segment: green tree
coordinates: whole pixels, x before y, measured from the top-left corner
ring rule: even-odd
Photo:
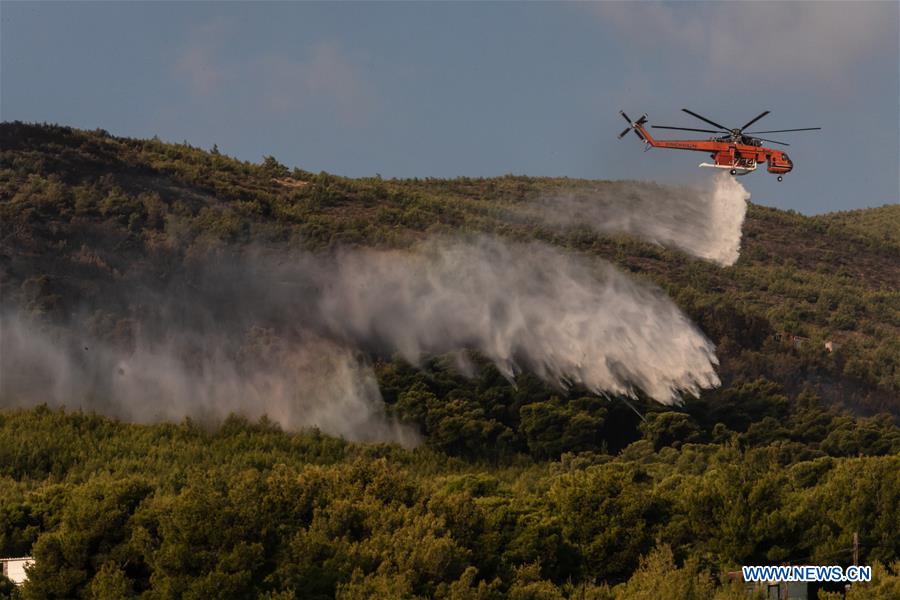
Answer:
[[[708,600],[714,596],[716,584],[708,572],[701,571],[695,559],[689,559],[681,568],[676,565],[671,548],[667,545],[661,545],[642,558],[639,566],[627,583],[617,586],[614,590],[616,600],[655,600],[665,598],[684,600]]]
[[[647,420],[640,425],[644,438],[651,442],[657,451],[666,446],[679,447],[682,443],[696,442],[702,440],[702,433],[699,427],[688,414],[677,412],[662,412],[660,413],[650,413],[646,416]]]

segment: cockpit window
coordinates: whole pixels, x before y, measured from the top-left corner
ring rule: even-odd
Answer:
[[[786,153],[782,153],[782,159],[787,162],[787,161],[791,161]]]

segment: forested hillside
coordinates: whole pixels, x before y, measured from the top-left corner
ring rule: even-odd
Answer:
[[[750,204],[737,264],[724,267],[624,235],[603,235],[584,227],[554,228],[520,209],[536,200],[621,193],[625,202],[634,183],[506,176],[492,179],[354,179],[287,168],[270,156],[256,165],[182,144],[126,139],[53,125],[0,124],[0,307],[51,329],[80,328],[117,347],[128,348],[157,297],[176,285],[193,286],[193,272],[210,256],[237,258],[247,252],[316,252],[347,248],[408,248],[428,236],[484,233],[515,241],[538,240],[576,256],[604,258],[635,278],[660,286],[716,346],[722,385],[676,406],[661,405],[639,393],[630,404],[575,387],[552,386],[526,370],[512,383],[489,361],[471,352],[463,370],[454,356],[431,356],[417,366],[377,348],[368,354],[388,416],[421,435],[419,447],[351,443],[314,431],[286,432],[269,419],[133,424],[77,410],[80,405],[24,407],[20,398],[0,397],[0,556],[33,554],[38,562],[21,594],[30,598],[60,597],[483,598],[745,598],[746,592],[725,584],[725,573],[744,564],[849,564],[852,535],[858,532],[862,564],[876,564],[877,583],[853,588],[848,598],[896,598],[900,576],[900,205],[812,217]]]

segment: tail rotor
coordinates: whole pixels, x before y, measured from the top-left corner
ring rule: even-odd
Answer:
[[[631,129],[642,141],[646,141],[644,136],[641,133],[637,126],[642,126],[646,123],[648,118],[646,114],[642,115],[637,121],[632,121],[625,112],[620,110],[620,113],[625,120],[629,123],[629,126],[618,135],[618,139],[622,139]]]

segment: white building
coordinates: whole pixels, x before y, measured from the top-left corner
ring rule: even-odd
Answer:
[[[2,574],[17,585],[21,585],[26,581],[27,577],[25,569],[34,563],[33,557],[18,557],[16,558],[0,558],[0,567],[2,567]]]

